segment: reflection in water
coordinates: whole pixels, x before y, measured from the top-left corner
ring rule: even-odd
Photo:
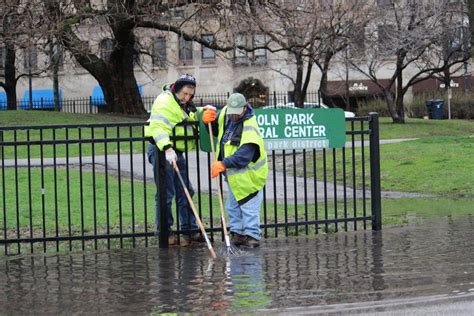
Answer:
[[[264,308],[271,302],[270,296],[267,292],[265,281],[262,268],[262,255],[257,252],[261,249],[257,249],[246,252],[248,253],[238,256],[226,258],[226,271],[232,290],[232,309],[236,311],[253,310]]]
[[[3,258],[0,262],[0,313],[46,313],[50,314],[89,313],[118,313],[209,312],[214,313],[243,312],[294,307],[325,306],[344,303],[378,301],[440,295],[455,295],[474,292],[474,259],[473,216],[458,218],[447,218],[417,226],[386,228],[381,232],[365,231],[263,241],[261,249],[250,250],[239,256],[210,259],[206,248],[130,249],[84,254],[72,254],[43,257],[33,256],[15,260]]]

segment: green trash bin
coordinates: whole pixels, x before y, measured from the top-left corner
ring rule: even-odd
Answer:
[[[426,106],[428,111],[428,115],[429,119],[436,119],[440,120],[444,118],[444,100],[440,99],[436,99],[432,100],[429,100],[425,101]]]

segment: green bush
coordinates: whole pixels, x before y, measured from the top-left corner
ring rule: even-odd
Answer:
[[[360,104],[358,109],[357,110],[357,114],[360,115],[366,115],[371,112],[376,112],[382,117],[390,117],[385,100],[381,98],[375,98],[370,100],[365,104]]]
[[[461,91],[459,92],[455,91],[452,96],[450,105],[451,109],[451,118],[456,119],[474,119],[474,93],[465,94]],[[439,99],[444,100],[444,117],[447,118],[448,117],[448,113],[447,94],[440,92],[431,93],[419,94],[414,96],[413,103],[409,107],[410,111],[407,113],[409,117],[417,118],[421,118],[427,114],[426,103],[425,105],[426,100]]]
[[[441,99],[444,100],[444,118],[448,118],[448,112],[447,95],[438,91],[438,92],[418,94],[413,97],[412,103],[405,103],[405,112],[408,118],[423,118],[424,116],[428,116],[428,111],[426,105],[427,100]],[[454,92],[451,101],[451,118],[456,119],[474,119],[474,92],[465,95],[462,91],[458,92]],[[357,111],[358,115],[366,115],[371,112],[377,112],[382,117],[390,117],[385,100],[382,98],[375,98],[370,100],[365,104],[360,104]]]

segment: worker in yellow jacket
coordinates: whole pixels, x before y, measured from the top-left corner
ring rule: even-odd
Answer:
[[[243,95],[239,93],[234,93],[229,97],[226,105],[219,114],[216,121],[213,109],[207,109],[202,116],[205,124],[212,123],[213,131],[219,136],[216,151],[217,161],[213,162],[211,174],[213,179],[221,173],[225,175],[229,187],[226,208],[229,216],[230,230],[232,237],[232,241],[235,245],[253,248],[258,247],[261,238],[260,229],[260,211],[263,199],[263,188],[267,179],[268,171],[267,155],[254,111]]]
[[[179,242],[182,247],[188,245],[193,241],[202,241],[195,218],[180,183],[177,175],[173,169],[172,164],[176,162],[182,177],[187,182],[187,188],[192,196],[194,192],[192,186],[188,180],[186,162],[184,152],[192,150],[196,147],[196,139],[171,141],[171,136],[193,136],[195,131],[193,127],[179,125],[185,121],[197,121],[197,110],[192,101],[196,87],[196,80],[192,75],[186,74],[179,77],[173,84],[164,86],[163,90],[153,103],[149,120],[149,125],[145,127],[145,136],[149,136],[150,142],[148,150],[148,160],[153,166],[155,175],[159,166],[156,157],[156,150],[164,151],[167,162],[166,167],[167,194],[166,199],[169,231],[172,231],[173,219],[171,207],[174,198],[176,195],[177,206],[181,231],[192,231],[192,233],[183,235]],[[158,191],[155,196],[156,217],[155,222],[159,229],[159,198]],[[168,240],[169,244],[173,245],[177,243],[176,234],[171,234]]]

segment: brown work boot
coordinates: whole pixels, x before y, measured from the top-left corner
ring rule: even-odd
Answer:
[[[204,236],[203,236],[201,232],[196,232],[191,235],[191,240],[194,242],[205,242]]]
[[[197,233],[192,233],[191,235],[187,234],[182,235],[180,238],[180,246],[185,247],[190,245],[193,243],[203,242],[205,241],[201,233],[199,232],[195,232]]]
[[[255,248],[259,247],[259,241],[256,239],[250,236],[247,235],[243,238],[245,238],[245,241],[240,245],[242,246],[250,248]]]
[[[168,237],[168,244],[169,246],[173,246],[177,244],[177,239],[176,234],[172,233],[170,233]]]
[[[235,246],[239,246],[245,243],[246,239],[246,236],[233,232],[231,232],[231,241]]]
[[[190,245],[191,243],[191,241],[188,235],[183,235],[181,236],[180,237],[179,246],[184,247],[186,247]]]

